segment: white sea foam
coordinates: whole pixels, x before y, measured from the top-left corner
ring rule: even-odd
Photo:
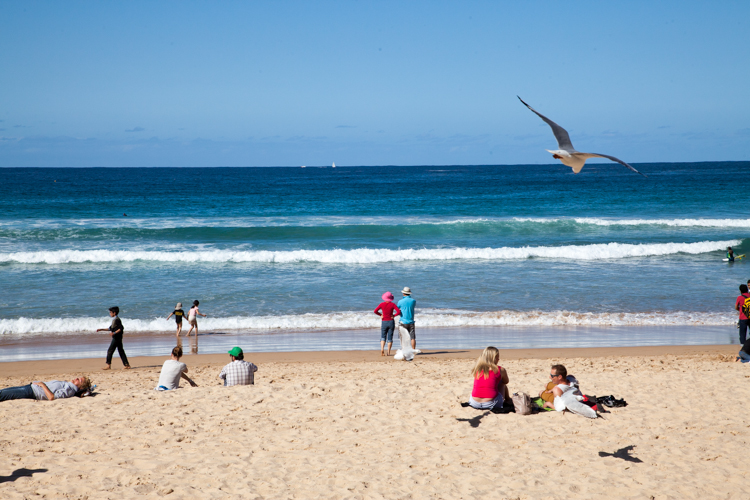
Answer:
[[[513,220],[520,222],[552,223],[569,221],[573,221],[579,224],[584,224],[602,226],[630,226],[655,225],[677,227],[704,227],[727,228],[750,228],[750,219],[617,219],[595,218],[514,218]]]
[[[688,243],[632,244],[617,243],[544,247],[457,248],[439,249],[406,249],[398,250],[365,248],[348,250],[339,249],[319,250],[263,251],[206,250],[196,251],[80,250],[66,250],[31,252],[16,252],[0,253],[0,263],[49,264],[133,262],[138,261],[203,263],[300,263],[305,262],[335,264],[367,264],[391,262],[468,260],[512,260],[534,258],[573,260],[596,260],[681,254],[700,254],[724,249],[728,246],[739,245],[739,240]]]
[[[750,228],[750,219],[617,219],[589,217],[553,218],[515,217],[511,218],[497,217],[409,216],[395,218],[390,216],[272,216],[268,217],[177,217],[88,219],[12,219],[0,220],[0,228],[12,230],[79,229],[95,228],[106,229],[123,228],[146,229],[165,229],[214,227],[221,228],[290,227],[367,226],[459,225],[464,224],[508,224],[528,222],[544,224],[563,222],[573,222],[584,225],[611,226],[629,226],[654,225],[680,227]]]
[[[418,327],[530,326],[679,326],[683,325],[730,326],[736,322],[736,313],[730,312],[712,313],[696,312],[600,313],[564,311],[503,311],[481,312],[429,309],[419,310]],[[200,331],[272,332],[379,328],[380,320],[369,311],[326,314],[310,314],[245,317],[207,318],[199,321]],[[94,332],[98,328],[109,326],[111,319],[107,317],[78,317],[74,318],[33,318],[0,319],[0,335],[66,334]],[[122,317],[126,332],[174,332],[174,321],[165,321],[163,317],[150,319],[134,319]]]

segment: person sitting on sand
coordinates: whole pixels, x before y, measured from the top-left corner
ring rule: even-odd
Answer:
[[[176,337],[179,337],[182,329],[182,321],[185,314],[182,308],[182,304],[178,302],[176,305],[175,310],[171,313],[170,313],[166,319],[169,320],[172,315],[176,316],[175,317],[176,325]]]
[[[231,362],[224,366],[219,376],[224,382],[224,386],[245,385],[254,385],[254,374],[259,368],[251,362],[244,361],[244,353],[240,347],[234,347],[227,352],[230,356]]]
[[[394,297],[391,292],[387,291],[382,296],[383,301],[375,308],[374,313],[382,318],[381,327],[381,356],[385,356],[384,348],[387,340],[388,346],[388,350],[387,355],[390,356],[393,342],[393,335],[395,331],[395,316],[401,316],[402,312],[393,302]]]
[[[183,352],[181,346],[177,346],[172,350],[171,359],[165,361],[162,367],[158,384],[156,389],[161,391],[179,389],[180,378],[184,378],[193,388],[198,386],[191,378],[187,376],[188,369],[185,363],[180,362]]]
[[[84,394],[90,391],[92,385],[90,379],[84,376],[80,376],[69,382],[60,381],[36,382],[23,386],[6,388],[0,390],[0,401],[20,399],[49,400],[62,399]]]
[[[186,336],[190,336],[191,332],[195,329],[195,334],[197,338],[198,332],[197,316],[207,317],[208,316],[199,312],[199,301],[194,299],[193,305],[190,309],[188,313],[188,322],[191,326]]]
[[[498,365],[499,359],[499,352],[497,348],[490,346],[485,348],[477,360],[473,369],[472,373],[474,380],[473,389],[469,401],[470,406],[476,409],[493,409],[495,406],[502,407],[505,400],[508,400],[510,397],[507,385],[509,380],[506,370]]]

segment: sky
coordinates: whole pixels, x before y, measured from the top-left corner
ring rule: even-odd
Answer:
[[[615,155],[629,163],[750,160],[750,2],[646,1],[612,2],[389,1],[117,2],[0,1],[0,167],[271,166],[330,165],[458,165],[547,164],[556,162],[544,149],[558,149],[549,127],[520,103],[516,95],[568,130],[577,150]]]

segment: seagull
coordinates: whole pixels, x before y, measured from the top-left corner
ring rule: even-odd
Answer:
[[[522,103],[550,126],[558,143],[559,150],[546,150],[552,154],[553,158],[561,160],[563,164],[572,168],[574,173],[577,174],[581,171],[587,159],[596,157],[605,158],[623,165],[633,171],[645,177],[648,177],[637,170],[627,163],[619,159],[612,156],[601,154],[580,152],[576,151],[571,142],[568,132],[559,125],[535,110],[518,96],[517,96]]]

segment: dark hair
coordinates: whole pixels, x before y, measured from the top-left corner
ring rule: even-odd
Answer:
[[[244,353],[242,352],[237,355],[238,356],[232,356],[237,360],[244,360]]]
[[[194,300],[193,304],[194,306],[198,306],[199,305],[199,301],[198,300]]]
[[[555,370],[555,375],[561,375],[565,380],[567,377],[567,371],[566,369],[563,365],[559,364],[555,364],[557,365],[552,365],[551,369]]]
[[[181,346],[177,346],[175,347],[174,347],[171,354],[174,356],[178,358],[182,357],[183,353],[182,347]]]
[[[748,293],[748,286],[744,284],[741,284],[739,287],[740,292],[744,294],[744,293]]]
[[[117,315],[119,314],[119,307],[115,306],[111,307],[109,309],[110,312],[114,312],[116,316]]]

